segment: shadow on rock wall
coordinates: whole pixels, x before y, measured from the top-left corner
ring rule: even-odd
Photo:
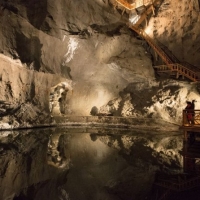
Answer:
[[[41,57],[41,51],[42,45],[37,37],[31,37],[29,38],[22,34],[18,33],[16,33],[16,50],[19,57],[22,63],[26,63],[29,67],[31,69],[39,71],[40,67]]]
[[[44,24],[45,19],[47,15],[47,0],[33,0],[31,1],[22,1],[25,6],[26,6],[27,10],[27,16],[29,21],[32,25],[38,29],[42,29],[42,27]],[[43,28],[45,28],[44,26]]]

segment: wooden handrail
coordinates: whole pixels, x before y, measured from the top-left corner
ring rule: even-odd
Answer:
[[[166,64],[167,66],[171,64],[173,64],[173,63],[170,59],[159,46],[157,46],[151,38],[146,34],[144,30],[140,29],[139,29],[133,25],[131,24],[129,24],[129,27],[136,32],[146,40],[149,45],[153,48],[162,59]]]
[[[153,1],[151,0],[136,0],[132,2],[134,3],[130,3],[126,0],[116,0],[116,2],[125,8],[129,10],[132,10],[142,6],[145,5],[145,6],[153,3]]]
[[[129,3],[125,0],[116,0],[116,2],[120,4],[122,6],[129,10],[132,10],[136,8],[136,4],[135,3],[131,4]]]
[[[192,120],[194,124],[193,125],[193,126],[197,125],[198,127],[200,124],[200,110],[196,109],[198,110],[186,110],[184,109],[182,114],[183,118],[182,116],[183,121],[182,124],[184,126],[188,126],[189,123],[187,119],[187,112],[190,111],[191,111],[191,112],[193,115],[193,119]]]
[[[195,82],[199,81],[200,79],[200,75],[196,72],[190,69],[189,69],[181,64],[177,63],[173,63],[173,64],[164,65],[156,66],[153,68],[157,69],[158,72],[164,72],[166,71],[167,73],[170,69],[170,72],[176,72],[180,75],[182,75]]]
[[[137,0],[135,1],[136,3],[136,8],[144,5],[146,6],[147,5],[152,4],[153,1],[151,0]]]
[[[189,69],[186,67],[178,63],[173,64],[171,65],[172,67],[172,71],[175,71],[191,80],[195,82],[199,81],[200,79],[199,74],[198,76],[197,72],[193,71],[194,70]]]

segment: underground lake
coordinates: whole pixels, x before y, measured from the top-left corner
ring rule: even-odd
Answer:
[[[187,181],[196,178],[196,173],[187,167],[186,162],[182,131],[160,131],[132,129],[81,127],[49,128],[29,129],[10,131],[2,131],[0,135],[0,200],[102,200],[138,200],[149,199],[153,200],[160,199],[165,196],[165,199],[190,199],[193,194],[193,199],[199,199],[199,194],[195,186],[192,190],[177,190]],[[198,170],[198,159],[194,168]]]

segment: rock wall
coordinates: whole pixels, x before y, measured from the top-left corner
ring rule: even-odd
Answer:
[[[164,45],[182,62],[187,62],[198,67],[200,66],[199,63],[200,59],[199,42],[200,39],[199,34],[200,29],[199,24],[200,19],[199,8],[199,0],[188,0],[178,1],[177,5],[177,1],[169,0],[165,0],[157,12],[156,16],[151,19],[147,28],[147,32],[153,37],[159,41]]]
[[[15,62],[22,63],[19,71],[18,65],[10,67],[1,67],[4,72],[0,97],[3,101],[25,103],[29,102],[35,110],[44,110],[48,113],[44,116],[50,116],[49,102],[50,88],[64,81],[70,82],[73,89],[73,95],[65,99],[64,108],[61,113],[71,115],[90,115],[92,108],[103,109],[117,99],[118,108],[112,106],[115,115],[131,116],[149,116],[152,109],[155,114],[163,113],[158,106],[158,100],[163,93],[169,99],[168,94],[164,92],[167,83],[171,84],[167,76],[165,83],[160,79],[155,80],[155,73],[152,66],[155,62],[153,53],[145,42],[127,27],[128,13],[122,14],[122,10],[113,8],[113,1],[94,0],[80,1],[61,0],[57,1],[45,0],[33,0],[28,2],[22,1],[7,1],[3,0],[0,4],[0,15],[2,23],[0,25],[0,52]],[[187,61],[194,65],[198,63],[198,25],[199,16],[196,4],[192,1],[182,1],[178,9],[173,1],[165,0],[156,11],[156,16],[152,17],[146,30],[146,32],[165,45],[182,61]],[[180,111],[188,98],[194,98],[198,100],[198,93],[194,85],[191,96],[189,91],[175,103],[181,108],[176,115],[175,111],[167,111],[168,103],[163,101],[162,105],[168,116],[172,116],[179,121]],[[181,89],[174,90],[172,85],[172,95],[180,96]],[[180,83],[181,88],[191,89],[191,85]],[[193,34],[192,40],[188,39],[187,34]],[[17,70],[17,75],[13,75],[12,70]],[[173,81],[175,85],[179,86],[179,82]],[[191,14],[186,14],[189,8]],[[181,21],[177,18],[181,15]],[[171,105],[169,109],[175,109]],[[165,84],[164,88],[159,86]],[[8,81],[14,82],[8,84]],[[21,123],[18,119],[17,123]]]
[[[151,56],[147,57],[147,52],[141,45],[143,42],[134,38],[132,32],[125,26],[120,14],[114,10],[110,3],[101,1],[88,1],[81,1],[62,1],[58,2],[46,1],[40,3],[36,1],[26,2],[18,2],[4,1],[1,5],[1,16],[2,20],[1,27],[1,52],[15,60],[20,60],[25,69],[33,70],[46,73],[56,74],[56,77],[60,76],[60,79],[64,78],[72,80],[74,93],[70,101],[71,108],[67,110],[67,114],[89,115],[91,109],[94,105],[100,107],[116,96],[128,83],[137,79],[150,79],[155,75],[151,66]],[[47,100],[45,95],[43,104],[47,105]],[[25,80],[24,85],[29,84]],[[50,86],[43,86],[48,88]]]
[[[17,127],[25,122],[30,124],[35,123],[46,123],[50,119],[49,104],[50,92],[52,87],[62,81],[66,81],[66,79],[61,77],[57,75],[53,75],[48,73],[39,72],[25,68],[18,59],[18,62],[0,54],[0,74],[1,78],[0,83],[0,92],[1,100],[0,104],[1,124],[1,128]]]

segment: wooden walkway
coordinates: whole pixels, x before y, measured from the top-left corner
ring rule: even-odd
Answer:
[[[191,133],[197,134],[200,133],[200,110],[193,110],[193,114],[194,114],[192,122],[187,120],[187,110],[183,110],[182,117],[182,125],[180,127],[181,130],[183,130],[184,138],[185,141],[187,141],[190,134]]]
[[[116,5],[120,5],[124,7],[124,9],[132,10],[137,8],[141,6],[146,6],[146,8],[142,14],[140,16],[138,20],[135,24],[127,23],[128,26],[145,40],[151,47],[155,52],[156,54],[160,56],[160,57],[164,63],[164,65],[160,65],[154,67],[157,73],[167,73],[171,75],[176,76],[178,79],[181,75],[183,79],[185,77],[188,79],[194,82],[199,82],[200,80],[200,69],[194,67],[194,66],[190,67],[187,65],[179,63],[177,63],[177,58],[174,62],[174,57],[172,53],[170,57],[169,57],[162,48],[161,49],[157,43],[150,37],[148,35],[141,27],[141,23],[142,24],[144,20],[146,20],[149,15],[153,13],[154,15],[154,7],[161,1],[159,0],[138,0],[132,1],[136,3],[131,3],[130,4],[128,0],[116,0]]]
[[[152,0],[116,0],[115,7],[117,6],[121,6],[128,10],[133,10],[138,8],[142,6],[146,6],[150,4],[152,4]]]

